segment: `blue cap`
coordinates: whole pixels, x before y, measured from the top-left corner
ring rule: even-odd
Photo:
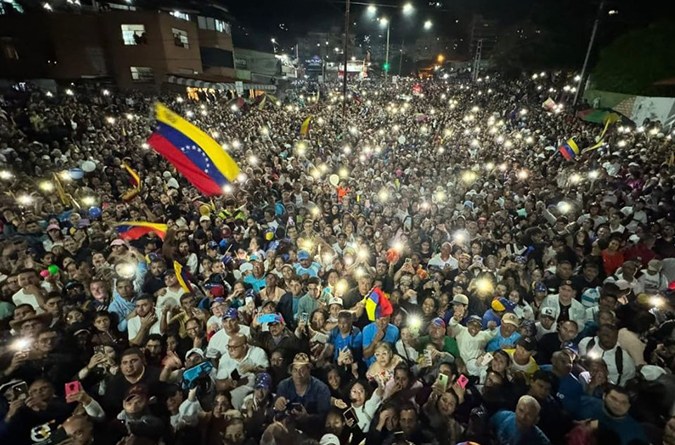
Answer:
[[[534,291],[537,292],[548,292],[548,290],[546,286],[543,282],[536,282],[534,286]]]
[[[224,314],[222,318],[222,320],[231,319],[238,319],[238,311],[236,308],[230,307]]]
[[[303,260],[308,260],[310,257],[309,252],[308,252],[305,250],[300,250],[297,255],[298,259],[298,260],[302,261]]]
[[[255,378],[254,388],[257,389],[259,388],[270,389],[272,385],[272,378],[270,374],[265,372],[261,372],[256,375]]]
[[[216,249],[220,246],[219,245],[216,241],[209,241],[207,244],[207,248],[212,249]]]

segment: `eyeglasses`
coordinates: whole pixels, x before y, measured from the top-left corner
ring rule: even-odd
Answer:
[[[244,346],[244,344],[233,345],[229,345],[228,343],[227,348],[230,349],[236,349],[240,348]]]

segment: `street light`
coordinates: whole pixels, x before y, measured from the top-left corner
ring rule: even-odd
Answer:
[[[434,24],[430,21],[432,20],[426,20],[424,24],[424,29],[427,30],[431,29],[433,25]]]
[[[374,5],[369,5],[367,9],[368,14],[373,15],[377,12],[377,7]]]
[[[390,68],[389,61],[389,52],[390,30],[390,21],[386,18],[380,18],[380,24],[386,27],[387,31],[386,38],[386,42],[385,63],[384,67],[385,75],[385,83],[387,82],[389,69]]]
[[[410,3],[406,3],[403,7],[403,13],[407,15],[412,14],[414,10],[414,8],[412,4]]]

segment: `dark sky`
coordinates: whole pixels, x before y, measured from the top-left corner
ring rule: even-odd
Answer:
[[[438,0],[441,4],[440,8],[429,5],[435,0],[409,0],[415,7],[414,16],[403,19],[400,9],[406,0],[374,0],[377,4],[394,6],[394,8],[379,7],[378,15],[386,15],[392,19],[392,34],[397,38],[418,36],[423,22],[428,19],[434,22],[433,32],[438,35],[455,36],[464,32],[473,13],[479,13],[489,18],[497,19],[504,27],[531,17],[551,26],[563,27],[569,24],[571,30],[589,35],[599,0]],[[250,47],[257,47],[262,50],[271,50],[270,38],[275,37],[282,44],[281,51],[288,51],[298,37],[309,31],[326,31],[333,27],[343,30],[345,0],[216,0],[230,10],[235,19],[235,37]],[[617,9],[619,14],[611,17],[603,28],[603,35],[609,40],[633,27],[645,25],[652,21],[667,18],[675,18],[675,1],[648,3],[631,0],[606,0],[606,10]],[[352,32],[359,34],[375,33],[377,28],[372,19],[366,19],[366,6],[352,4]],[[360,3],[370,3],[372,0],[354,0]]]

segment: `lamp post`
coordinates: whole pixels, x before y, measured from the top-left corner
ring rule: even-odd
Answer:
[[[583,92],[587,78],[587,68],[590,57],[595,41],[599,24],[604,7],[605,1],[601,0],[599,4],[588,46],[583,65],[578,86],[573,101],[573,106],[576,106],[579,98],[583,96]]]
[[[385,75],[385,84],[388,79],[388,74],[390,66],[389,63],[390,36],[390,21],[386,18],[381,18],[379,23],[386,25],[386,40],[385,63],[384,67]]]
[[[344,42],[344,46],[343,50],[344,56],[343,61],[344,65],[343,76],[343,116],[347,117],[346,116],[347,94],[347,72],[348,50],[349,27],[350,17],[350,0],[346,0],[345,19]],[[347,123],[345,119],[345,125]]]

